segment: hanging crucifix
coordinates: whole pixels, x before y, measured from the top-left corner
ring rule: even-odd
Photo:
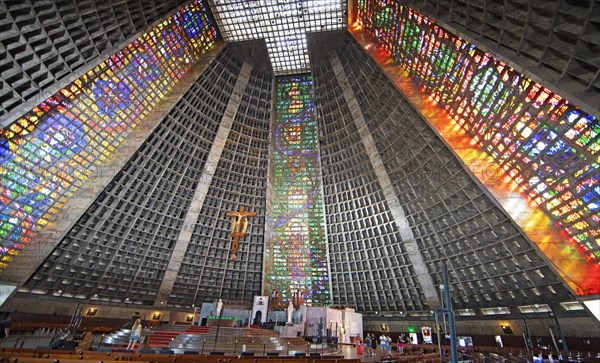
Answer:
[[[248,218],[256,216],[256,212],[247,212],[244,207],[240,207],[240,210],[237,212],[234,211],[226,213],[226,217],[235,218],[232,222],[230,235],[233,239],[233,242],[231,248],[232,253],[231,260],[236,260],[237,256],[237,252],[239,247],[239,239],[245,236],[248,224]]]

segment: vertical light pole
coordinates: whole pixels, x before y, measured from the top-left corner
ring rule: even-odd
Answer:
[[[457,358],[456,335],[454,317],[451,298],[449,288],[448,275],[446,261],[442,261],[442,265],[443,293],[443,297],[445,308],[445,312],[448,316],[448,322],[450,330],[450,337],[451,359],[451,363],[457,363],[458,359]]]
[[[531,350],[529,349],[533,349],[533,345],[529,331],[528,325],[526,317],[524,318],[523,331],[523,335],[526,347],[528,352]]]
[[[553,302],[550,302],[550,308],[551,310],[550,315],[553,319],[555,323],[559,338],[562,344],[563,352],[562,350],[563,356],[563,357],[567,357],[569,355],[569,351],[566,340],[564,334],[564,333],[560,325],[556,312],[555,307]]]
[[[221,307],[221,308],[218,315],[218,320],[217,329],[215,334],[215,338],[213,348],[213,352],[216,348],[216,346],[219,334],[222,316],[223,316],[224,308],[225,307]],[[223,275],[219,292],[219,300],[217,301],[222,301],[222,295],[224,287],[224,283],[228,266],[230,258],[227,258],[225,264],[224,270],[223,271]],[[231,249],[231,244],[232,242],[230,240],[230,247]]]

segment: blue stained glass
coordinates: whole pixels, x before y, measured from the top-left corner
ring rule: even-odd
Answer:
[[[537,134],[530,137],[529,140],[522,145],[522,149],[525,151],[530,151],[528,155],[533,156],[539,154],[539,150],[535,149],[534,145],[535,146],[540,140],[540,136],[541,135]]]
[[[186,34],[189,38],[196,38],[201,31],[204,26],[203,22],[201,17],[196,15],[197,14],[192,14],[186,11],[184,12],[182,17],[183,19],[183,23]]]
[[[600,192],[595,190],[593,190],[583,195],[582,198],[586,203],[591,203],[589,202],[596,201],[596,202],[600,201]],[[593,208],[590,204],[590,209],[597,209],[597,205],[594,207]]]
[[[162,32],[162,36],[164,40],[166,48],[164,53],[167,59],[171,56],[178,57],[182,56],[185,52],[183,46],[181,46],[181,40],[182,42],[181,36],[177,30],[171,29],[166,29]]]
[[[99,113],[111,117],[115,117],[116,113],[119,109],[125,109],[130,102],[131,94],[131,90],[122,82],[117,82],[100,78],[98,78],[94,83],[92,90],[99,109]]]
[[[127,74],[131,80],[132,80],[140,87],[145,87],[150,86],[148,82],[156,80],[160,76],[161,72],[156,65],[155,61],[151,55],[145,50],[138,50],[133,56],[131,61],[127,68]]]
[[[547,148],[546,153],[546,154],[550,155],[554,155],[558,153],[562,153],[563,150],[567,148],[567,145],[565,141],[558,139],[554,144]]]
[[[580,113],[574,110],[567,115],[565,119],[568,123],[572,124],[576,122],[580,117],[581,116]]]
[[[12,155],[9,148],[9,144],[8,140],[0,139],[0,158],[2,158],[2,164],[4,164],[4,160],[12,158]]]
[[[43,157],[46,162],[52,162],[56,159],[60,158],[65,155],[70,155],[74,153],[78,153],[82,151],[81,142],[85,139],[83,125],[76,120],[72,119],[60,114],[49,116],[42,124],[39,128],[40,131],[39,138],[33,141],[39,143],[39,155]],[[42,139],[44,142],[37,141]],[[50,155],[55,158],[49,158]]]

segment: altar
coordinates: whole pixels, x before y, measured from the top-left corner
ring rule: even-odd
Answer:
[[[211,315],[206,318],[207,327],[208,326],[216,326],[220,325],[222,327],[236,327],[237,322],[238,318],[234,316],[217,316]],[[219,325],[219,321],[220,319],[220,323]]]

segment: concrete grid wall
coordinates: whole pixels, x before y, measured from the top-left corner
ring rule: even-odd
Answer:
[[[212,166],[212,182],[208,188],[205,201],[196,223],[169,301],[170,306],[188,306],[192,303],[199,307],[202,302],[214,302],[222,298],[226,306],[237,305],[250,305],[255,294],[260,296],[261,288],[264,247],[264,234],[266,214],[266,195],[271,88],[271,75],[254,70],[248,75],[248,82],[241,96],[240,103],[218,162]],[[246,236],[241,239],[237,259],[231,262],[231,218],[226,217],[225,212],[238,211],[240,207],[258,214],[254,217],[250,217]],[[220,77],[230,78],[232,74]],[[216,78],[214,82],[222,82]]]
[[[337,51],[358,100],[371,134],[374,138],[401,205],[407,211],[407,217],[419,247],[414,253],[420,253],[436,286],[441,283],[440,273],[441,259],[448,259],[453,300],[456,307],[465,308],[529,305],[574,299],[572,295],[518,229],[471,177],[448,148],[398,91],[356,41],[347,39]],[[377,290],[392,291],[389,298],[407,301],[420,297],[418,293],[403,295],[401,289],[383,286]],[[386,258],[400,256],[396,250],[403,244],[399,241],[384,250]],[[356,177],[348,180],[337,177],[336,186],[365,183]],[[389,274],[391,270],[380,264],[368,269],[368,274],[380,273]],[[362,289],[355,281],[349,281],[345,287],[338,285],[340,290]],[[330,170],[348,170],[340,165],[328,165]],[[352,275],[356,269],[346,267],[342,272]],[[366,249],[358,247],[357,256],[365,255]],[[392,269],[402,269],[402,263],[388,266]],[[362,195],[358,194],[348,201],[353,204]],[[353,257],[349,263],[354,265],[358,257]],[[360,232],[356,239],[367,239]],[[333,251],[338,241],[331,240]],[[334,213],[328,218],[340,218]],[[410,275],[409,269],[402,276]],[[330,192],[334,196],[340,193]],[[362,223],[357,217],[356,223]]]
[[[227,69],[235,70],[234,61],[225,53],[221,53],[143,143],[140,148],[126,163],[31,278],[19,289],[19,293],[29,293],[66,298],[78,298],[111,302],[149,304],[153,303],[167,267],[179,230],[190,226],[183,226],[183,218],[191,201],[195,187],[200,182],[204,163],[233,87],[235,76],[215,82],[213,78]],[[204,94],[202,99],[196,94]]]
[[[166,15],[188,1],[145,0],[97,1],[75,1],[71,0],[51,1],[29,1],[11,0],[0,2],[0,19],[2,23],[1,34],[0,53],[5,56],[0,64],[0,77],[3,91],[0,95],[0,120],[9,117],[10,113],[24,103],[31,101],[37,103],[46,98],[45,92],[54,93],[56,85],[103,55],[112,53],[130,37]]]
[[[423,310],[429,307],[409,258],[408,254],[415,252],[406,250],[377,177],[376,171],[370,160],[350,110],[343,95],[344,90],[336,78],[333,67],[328,59],[313,66],[313,73],[315,81],[315,101],[319,122],[324,192],[334,305],[353,307],[360,311],[392,311]],[[317,54],[318,49],[310,49]],[[349,79],[355,76],[350,72]]]

